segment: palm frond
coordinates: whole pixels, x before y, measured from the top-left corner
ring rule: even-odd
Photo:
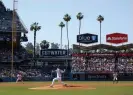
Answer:
[[[41,29],[41,25],[40,27],[39,24],[37,22],[33,22],[35,23],[31,24],[30,29],[32,31],[39,31]]]
[[[65,28],[65,24],[62,22],[58,25],[63,28],[64,26]]]
[[[77,17],[78,20],[82,20],[84,16],[81,12],[79,12],[76,17]]]
[[[104,17],[100,15],[99,15],[97,19],[97,21],[101,22],[104,21]]]
[[[67,14],[63,16],[65,17],[63,19],[68,22],[69,21],[71,20],[71,16]]]

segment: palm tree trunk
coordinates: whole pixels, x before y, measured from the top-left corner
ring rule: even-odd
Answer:
[[[68,46],[68,51],[67,55],[69,55],[69,40],[68,29],[68,22],[66,22],[67,36]]]
[[[79,34],[80,36],[81,24],[81,20],[79,20]],[[81,53],[80,42],[79,43],[79,53]]]
[[[101,21],[100,23],[100,54],[101,52]]]
[[[36,55],[35,52],[36,40],[36,31],[34,31],[34,52],[33,56],[34,62],[34,67],[36,65],[35,58]]]
[[[61,42],[60,46],[61,44],[61,50],[62,48],[62,30],[63,28],[61,26]]]

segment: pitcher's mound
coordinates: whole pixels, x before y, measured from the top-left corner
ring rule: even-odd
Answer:
[[[88,87],[84,85],[70,85],[66,87],[61,85],[54,85],[54,87],[46,86],[40,87],[30,88],[28,89],[37,90],[48,90],[61,89],[84,89],[93,90],[97,88],[92,87]]]

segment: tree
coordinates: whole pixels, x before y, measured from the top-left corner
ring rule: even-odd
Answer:
[[[36,55],[39,55],[40,53],[40,44],[38,43],[36,43]]]
[[[66,20],[66,25],[67,35],[68,47],[68,56],[69,54],[69,40],[68,27],[68,23],[71,19],[71,16],[69,14],[67,14],[63,16],[65,17],[63,18],[65,22]]]
[[[104,22],[104,17],[100,15],[99,15],[97,19],[98,22],[99,20],[100,24],[100,46],[101,44],[101,24],[103,20]]]
[[[81,24],[81,20],[83,19],[84,15],[80,12],[79,12],[76,17],[77,17],[77,18],[79,21],[79,34],[80,36]],[[80,41],[79,43],[79,53],[80,51]]]
[[[72,47],[71,49],[70,47],[69,51],[71,55],[73,52],[74,52]]]
[[[104,22],[104,17],[100,15],[99,15],[97,19],[98,22],[99,20],[100,24],[100,46],[101,44],[101,24],[103,20]],[[101,49],[100,47],[100,51],[101,53]]]
[[[31,24],[30,30],[34,32],[34,50],[33,53],[34,51],[33,56],[34,60],[35,58],[35,54],[36,56],[35,51],[36,39],[36,32],[40,30],[41,29],[41,25],[40,27],[39,25],[36,21],[35,23]],[[35,59],[34,61],[34,67],[35,65]]]
[[[64,26],[65,28],[65,25],[62,21],[59,25],[59,26],[61,29],[61,37],[60,41],[61,41],[60,45],[61,47],[60,48],[62,49],[62,31]]]
[[[29,43],[25,44],[25,49],[28,50],[29,50],[33,51],[34,46],[33,45],[31,42],[27,42]]]
[[[59,49],[60,44],[56,43],[51,43],[51,49]]]
[[[25,48],[30,55],[33,55],[33,49],[34,47],[32,43],[31,42],[27,42],[29,43],[25,44]]]
[[[42,41],[41,41],[40,45],[41,49],[48,49],[49,47],[50,46],[48,41],[44,40]]]
[[[64,49],[68,49],[68,45],[64,45]]]

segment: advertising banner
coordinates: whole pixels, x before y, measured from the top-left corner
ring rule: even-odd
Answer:
[[[107,34],[106,37],[106,42],[114,44],[119,44],[123,43],[128,42],[128,35],[127,34],[119,33],[113,33],[111,34]]]
[[[77,42],[85,44],[95,43],[98,42],[98,35],[86,33],[85,34],[77,35]]]
[[[95,73],[89,73],[85,72],[87,73],[74,73],[73,76],[76,75],[77,76],[81,76],[81,74],[86,76],[85,77],[84,82],[85,80],[88,81],[88,80],[91,81],[111,81],[113,77],[111,76],[113,76],[112,73],[105,73],[107,72],[103,73],[99,73],[101,72]],[[118,76],[119,81],[133,81],[133,73],[119,73]],[[79,77],[78,81],[80,79]],[[73,77],[73,79],[74,79],[74,78]]]
[[[45,50],[41,50],[41,56],[66,56],[67,54],[67,50],[63,49],[43,49]]]

